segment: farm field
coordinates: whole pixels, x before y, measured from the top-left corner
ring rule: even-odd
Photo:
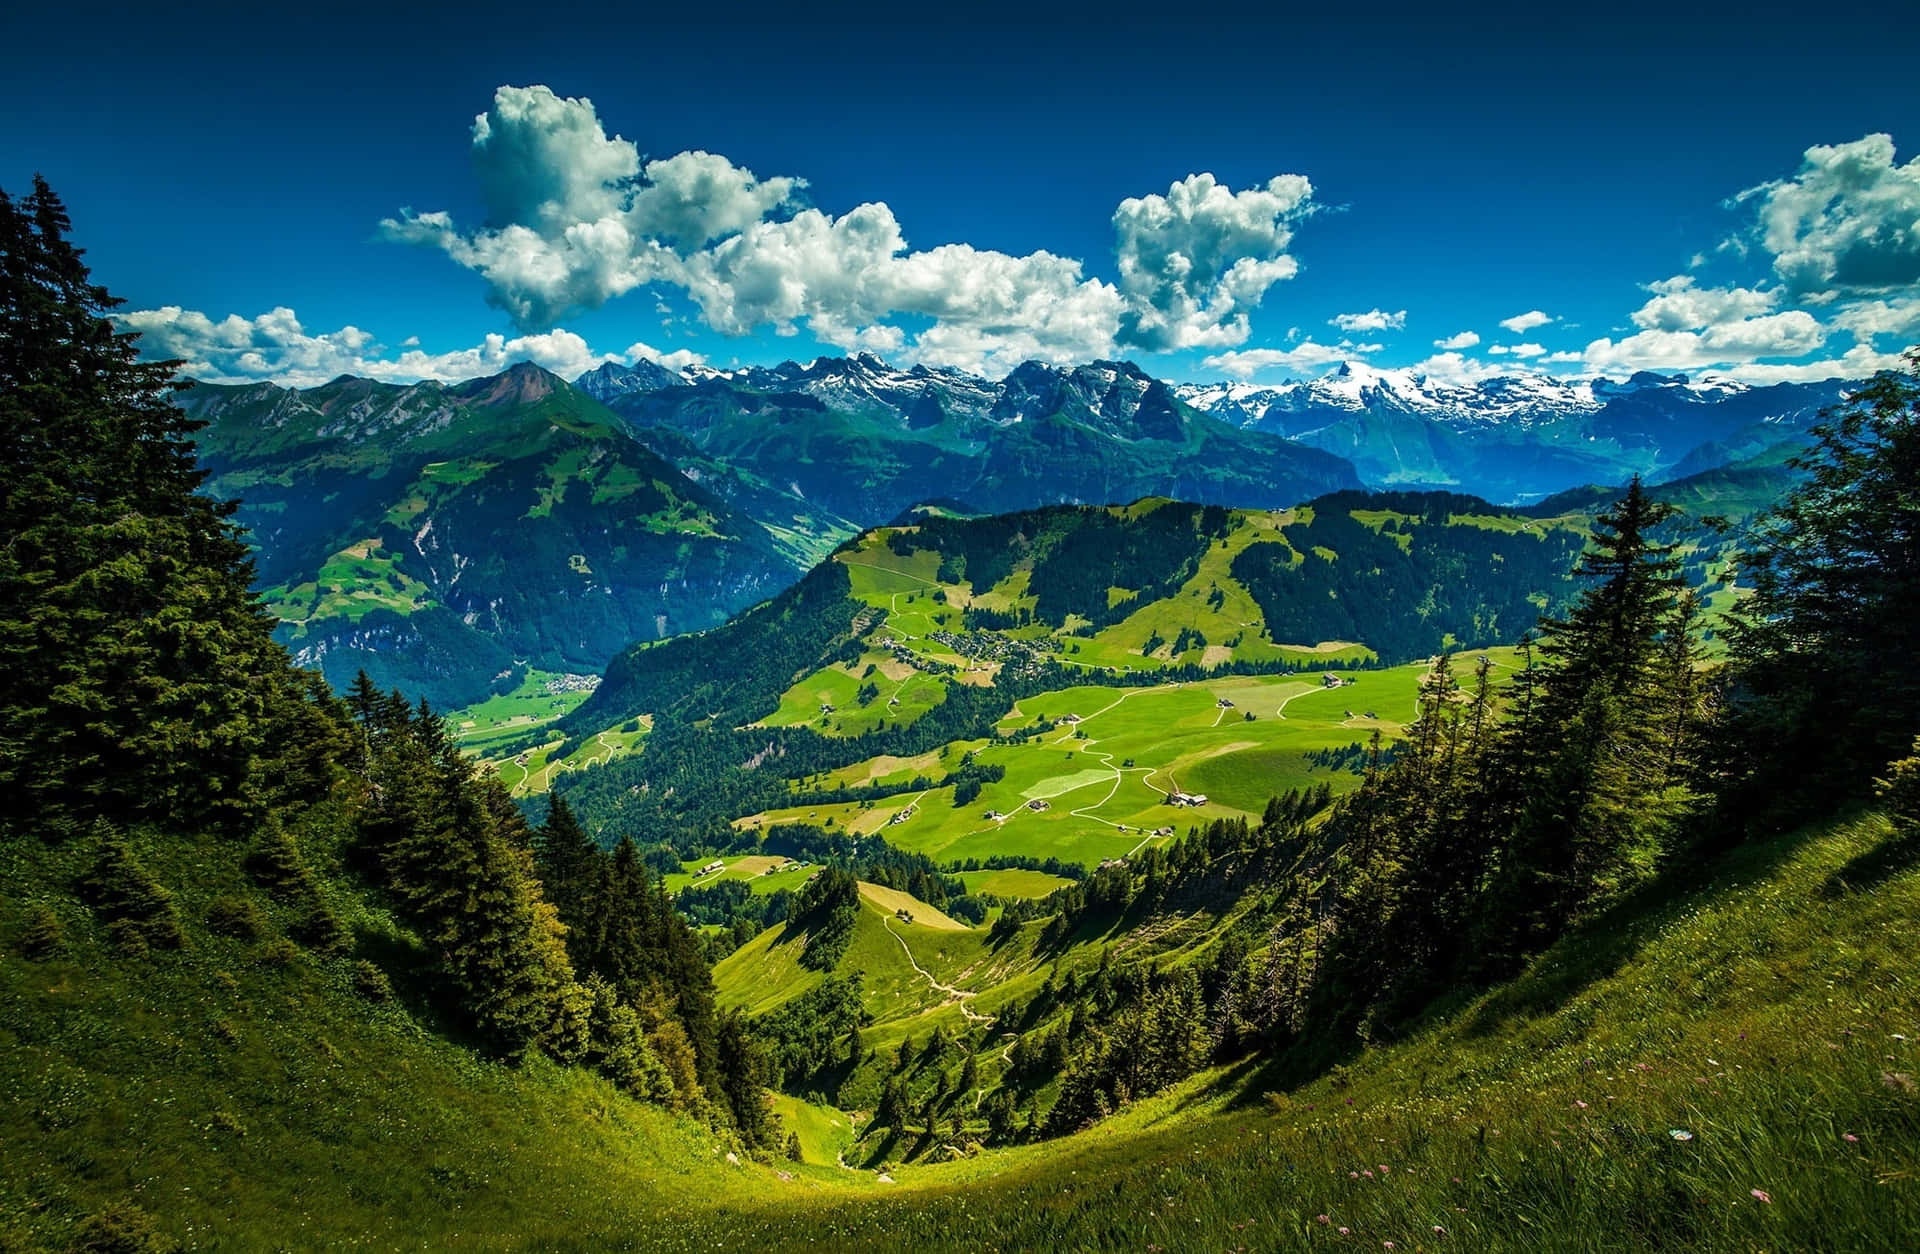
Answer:
[[[479,703],[453,711],[449,716],[450,724],[463,749],[483,756],[489,744],[519,736],[568,714],[591,694],[599,677],[575,675],[529,668],[517,688],[510,693],[496,694]]]
[[[482,759],[482,765],[495,771],[512,796],[525,797],[546,792],[557,775],[565,771],[582,770],[637,751],[651,726],[651,717],[642,715],[631,731],[624,726],[598,733],[566,757],[555,760],[552,755],[566,743],[557,738],[543,745],[496,759]]]
[[[1072,883],[1069,879],[1044,872],[1024,869],[1001,869],[961,872],[958,876],[965,884],[969,893],[983,893],[1002,897],[1038,899]]]
[[[1390,739],[1412,718],[1423,662],[1389,669],[1335,671],[1351,683],[1326,688],[1318,675],[1240,676],[1140,688],[1078,687],[1044,693],[1020,702],[996,729],[1005,734],[1049,724],[1049,729],[1015,742],[970,742],[978,762],[1007,772],[964,808],[953,805],[953,788],[935,788],[869,802],[799,805],[742,817],[737,826],[761,828],[791,821],[833,827],[858,835],[880,832],[890,844],[949,862],[1004,853],[1092,864],[1131,853],[1212,818],[1257,817],[1274,794],[1327,781],[1337,793],[1358,785],[1358,775],[1341,765],[1313,761],[1308,755],[1349,752],[1378,730]],[[941,755],[860,763],[826,776],[824,787],[941,775]],[[1503,671],[1516,663],[1513,649],[1486,651]],[[1168,805],[1174,792],[1206,797],[1204,805]]]
[[[684,862],[682,873],[670,873],[663,877],[667,890],[676,894],[687,887],[706,888],[727,881],[746,881],[754,894],[769,894],[785,889],[796,890],[819,868],[782,857],[769,855],[750,855],[720,859],[695,859]],[[703,875],[700,869],[714,861],[725,862],[723,870]]]

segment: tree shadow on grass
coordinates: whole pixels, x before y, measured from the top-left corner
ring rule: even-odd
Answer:
[[[1822,895],[1830,898],[1873,889],[1900,874],[1920,865],[1920,825],[1906,829],[1858,854],[1828,876],[1821,888]]]

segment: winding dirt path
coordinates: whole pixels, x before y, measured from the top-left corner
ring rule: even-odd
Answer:
[[[975,993],[942,982],[921,966],[904,938],[891,927],[891,920],[882,919],[883,926],[901,946],[915,972],[923,978],[935,991],[945,995],[950,1003],[957,1003],[963,1015],[972,1022],[990,1022],[992,1017],[974,1012],[966,1003]]]

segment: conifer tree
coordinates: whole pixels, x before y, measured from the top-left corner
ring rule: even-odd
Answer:
[[[547,817],[539,832],[536,844],[538,871],[547,896],[571,933],[588,925],[589,905],[593,896],[603,855],[579,824],[566,800],[556,792],[549,792]]]
[[[262,805],[255,768],[269,752],[263,736],[301,696],[251,587],[252,570],[230,505],[203,496],[191,435],[201,426],[172,402],[174,362],[141,362],[135,335],[117,331],[109,317],[120,301],[91,280],[59,197],[39,178],[24,201],[0,192],[0,476],[0,529],[9,539],[0,549],[0,787],[55,823],[92,814],[214,823],[250,819]]]
[[[1719,765],[1729,780],[1725,810],[1735,827],[1771,828],[1795,821],[1836,793],[1862,789],[1880,765],[1903,754],[1920,725],[1920,542],[1920,346],[1907,351],[1905,372],[1884,372],[1855,391],[1814,430],[1814,446],[1793,462],[1807,476],[1782,505],[1758,522],[1739,560],[1740,582],[1752,589],[1727,631],[1734,680],[1719,739],[1731,748]]]

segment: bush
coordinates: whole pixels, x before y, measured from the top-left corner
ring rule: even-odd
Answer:
[[[57,915],[50,908],[43,905],[34,909],[29,916],[19,942],[21,953],[30,960],[43,961],[58,955],[66,949],[64,929]]]
[[[1920,737],[1914,743],[1914,756],[1894,761],[1889,765],[1886,778],[1876,781],[1876,793],[1896,827],[1909,832],[1920,832]]]
[[[127,955],[143,954],[151,948],[178,949],[185,941],[170,893],[150,877],[123,836],[107,833],[93,872],[82,886],[83,895],[108,926],[109,935],[116,948]]]
[[[70,1248],[78,1254],[172,1254],[181,1248],[179,1243],[161,1232],[154,1218],[129,1201],[112,1206],[88,1218],[80,1227]]]
[[[351,935],[331,908],[322,900],[315,898],[301,914],[290,929],[291,934],[310,949],[320,954],[332,954],[344,951],[351,943]]]
[[[383,969],[371,961],[361,960],[354,964],[352,980],[354,991],[363,998],[376,1003],[383,1003],[393,1000],[392,984]]]
[[[206,918],[209,928],[216,934],[246,940],[257,939],[267,931],[267,921],[255,903],[249,898],[223,895],[208,906]]]
[[[257,961],[263,966],[281,968],[287,967],[299,958],[299,949],[292,941],[284,937],[277,937],[262,946],[257,956]]]

